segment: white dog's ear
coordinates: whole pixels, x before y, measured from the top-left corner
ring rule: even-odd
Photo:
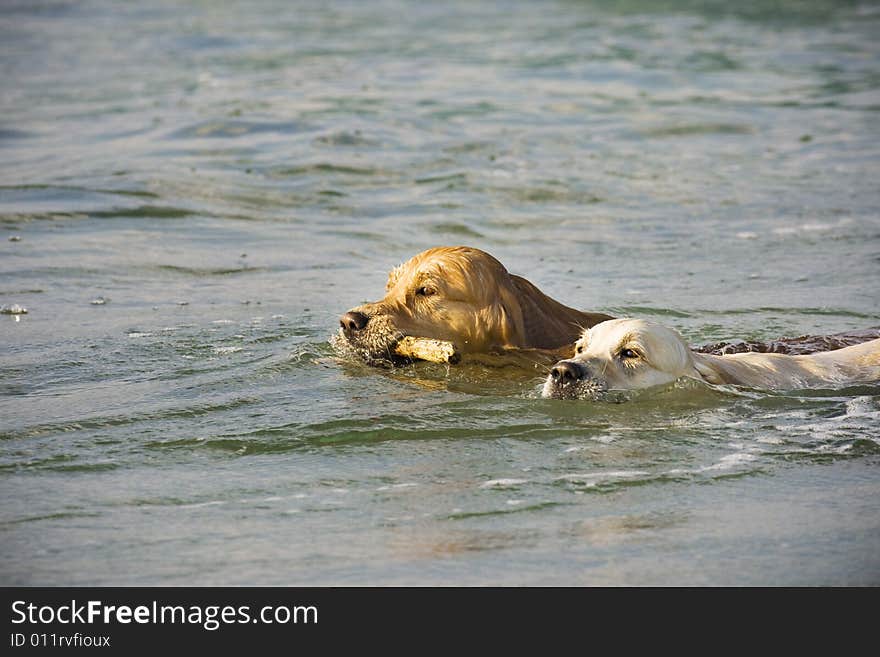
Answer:
[[[704,380],[709,383],[718,385],[724,383],[718,372],[713,368],[710,360],[699,354],[693,354],[694,366],[695,372]]]

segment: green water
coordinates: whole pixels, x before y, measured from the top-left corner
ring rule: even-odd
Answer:
[[[880,8],[869,2],[652,3],[136,2],[19,1],[0,5],[0,306],[24,305],[27,315],[0,314],[0,584],[117,584],[577,584],[879,584],[880,572],[880,387],[769,394],[678,385],[619,404],[541,400],[542,369],[422,365],[386,372],[338,359],[327,342],[342,311],[381,295],[388,269],[429,246],[463,243],[485,249],[549,294],[579,308],[662,320],[696,343],[837,332],[880,325]]]

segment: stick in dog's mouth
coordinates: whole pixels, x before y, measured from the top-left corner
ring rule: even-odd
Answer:
[[[394,354],[405,358],[440,363],[456,364],[461,360],[461,356],[457,348],[452,342],[428,338],[422,338],[407,336],[398,341],[394,349]]]

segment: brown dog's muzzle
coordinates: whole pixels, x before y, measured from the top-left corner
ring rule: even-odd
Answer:
[[[365,328],[369,320],[367,316],[362,313],[355,311],[350,311],[341,316],[340,321],[340,326],[344,334],[348,337]]]
[[[405,334],[397,328],[392,319],[381,304],[367,304],[350,309],[339,318],[338,346],[355,354],[369,364],[379,366],[386,366],[394,363],[397,359],[393,349]]]

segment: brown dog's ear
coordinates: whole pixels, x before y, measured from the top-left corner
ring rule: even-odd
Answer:
[[[494,304],[490,322],[494,319],[496,332],[495,339],[502,345],[521,348],[531,346],[527,338],[525,313],[523,308],[521,295],[512,283],[512,282],[499,282],[497,302]]]
[[[527,280],[514,274],[510,277],[516,290],[516,294],[522,314],[522,324],[526,346],[537,348],[552,349],[572,344],[579,338],[582,331],[612,317],[599,313],[585,313],[566,306],[550,298]]]

